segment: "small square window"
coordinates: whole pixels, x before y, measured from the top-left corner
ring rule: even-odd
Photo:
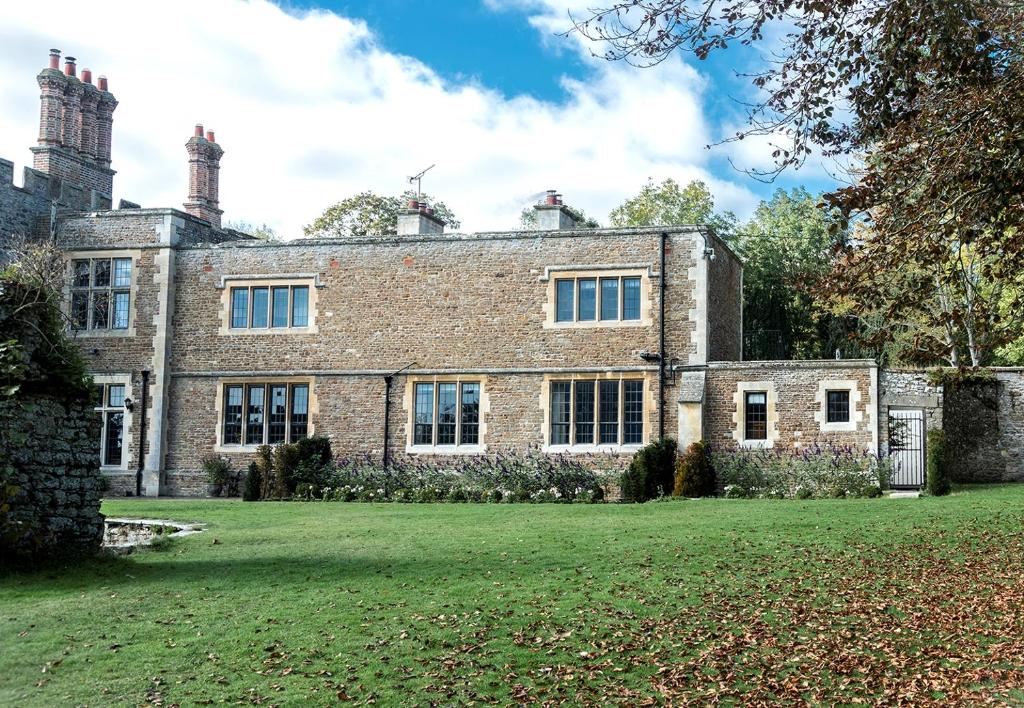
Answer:
[[[827,423],[845,423],[850,422],[850,391],[846,390],[831,390],[827,392]]]

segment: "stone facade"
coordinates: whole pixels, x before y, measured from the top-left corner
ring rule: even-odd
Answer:
[[[13,467],[12,483],[19,489],[11,501],[10,519],[18,526],[32,530],[27,539],[16,543],[19,551],[31,555],[49,556],[60,555],[75,556],[92,554],[98,550],[103,537],[103,518],[99,511],[102,479],[99,470],[99,422],[91,410],[78,403],[66,403],[51,397],[40,397],[8,403],[0,407],[0,445],[5,463]]]
[[[729,448],[770,448],[793,449],[814,445],[851,445],[874,452],[878,451],[878,430],[877,365],[871,360],[722,362],[707,366],[703,427],[705,439],[714,446]],[[748,392],[764,392],[766,396],[766,433],[763,439],[747,439],[744,418],[745,413],[744,396]],[[825,393],[830,390],[849,392],[850,423],[839,425],[828,422],[825,413]]]
[[[742,262],[721,239],[704,226],[585,230],[555,191],[537,206],[537,231],[447,234],[429,206],[413,200],[399,216],[398,235],[264,242],[220,226],[219,173],[223,150],[200,125],[186,144],[190,167],[185,210],[142,208],[122,200],[122,209],[110,209],[112,97],[103,78],[94,88],[89,74],[77,79],[73,60],[60,72],[56,53],[38,78],[42,90],[36,168],[26,170],[23,188],[12,186],[12,163],[0,161],[0,238],[53,234],[69,260],[68,315],[75,298],[118,297],[123,306],[117,326],[95,326],[95,313],[73,334],[98,384],[116,385],[126,398],[119,463],[103,467],[115,494],[134,493],[139,472],[142,494],[203,494],[202,457],[224,454],[244,468],[260,440],[270,440],[270,396],[278,396],[277,435],[327,435],[338,455],[360,454],[387,455],[451,455],[540,450],[584,456],[598,467],[620,467],[643,444],[664,435],[677,436],[682,446],[703,438],[717,446],[797,448],[820,442],[885,452],[888,411],[908,407],[925,409],[929,427],[943,425],[943,395],[914,372],[880,372],[872,361],[742,362]],[[417,391],[437,391],[433,412],[441,410],[441,389],[476,398],[477,419],[452,423],[476,432],[458,445],[442,442],[438,426],[416,436]],[[1021,476],[1022,386],[1020,373],[1005,372],[993,424],[1004,437],[997,451],[1007,464],[1005,478]],[[99,261],[128,269],[131,276],[119,286],[73,283],[74,267]],[[746,394],[761,393],[765,408],[764,438],[746,439]],[[833,394],[848,402],[846,418],[828,413]],[[587,420],[609,414],[607,441]],[[385,396],[385,377],[393,381],[390,397]]]

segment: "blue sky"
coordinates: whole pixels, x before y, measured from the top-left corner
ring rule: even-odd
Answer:
[[[51,0],[45,22],[30,3],[0,3],[0,88],[6,100],[0,115],[0,155],[24,166],[37,131],[38,91],[34,78],[51,47],[60,47],[97,75],[106,74],[119,103],[114,124],[115,201],[121,197],[149,206],[179,206],[186,194],[187,166],[183,145],[197,121],[215,130],[225,152],[221,173],[221,203],[226,219],[271,224],[283,238],[293,238],[328,205],[367,188],[386,195],[403,191],[408,175],[436,163],[423,187],[453,207],[467,231],[514,228],[519,212],[547,188],[559,189],[568,203],[603,221],[611,209],[638,192],[647,179],[705,180],[720,206],[744,218],[776,188],[804,184],[816,192],[833,184],[820,164],[767,186],[730,167],[729,158],[746,167],[766,167],[771,149],[762,139],[704,150],[705,145],[733,132],[743,121],[733,98],[749,98],[749,83],[733,74],[757,64],[756,51],[731,51],[708,63],[676,57],[654,69],[643,70],[592,58],[594,47],[577,36],[558,37],[569,25],[567,7],[585,8],[595,0],[394,0],[273,3],[269,0],[177,0],[173,4],[107,0],[101,7],[72,0]]]
[[[372,2],[347,2],[293,3],[298,7],[319,7],[362,18],[379,36],[382,44],[396,52],[416,57],[451,82],[475,81],[509,95],[528,94],[546,101],[561,102],[568,98],[561,79],[565,76],[585,82],[595,68],[575,51],[571,40],[554,31],[539,30],[530,24],[531,8],[542,7],[542,2],[499,2],[440,0],[376,0]],[[703,104],[707,115],[714,121],[741,123],[744,119],[743,107],[735,99],[750,96],[750,78],[741,75],[757,68],[761,52],[737,44],[727,52],[714,54],[704,62],[691,57],[685,60],[708,78],[715,89],[705,96]],[[779,187],[803,186],[816,193],[834,187],[834,181],[811,170],[785,174],[768,185],[743,175],[730,164],[722,148],[710,150],[713,171],[728,179],[741,179],[757,194],[766,199]],[[565,30],[571,26],[568,8],[559,14],[556,3],[546,3],[556,6],[554,15],[561,16]],[[592,43],[593,52],[603,54],[602,44]],[[600,6],[599,0],[591,0],[587,6]],[[573,17],[583,17],[578,10]]]

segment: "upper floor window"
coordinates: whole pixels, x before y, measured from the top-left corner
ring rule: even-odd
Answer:
[[[480,446],[480,417],[481,383],[477,381],[414,382],[413,446]]]
[[[124,460],[123,442],[124,438],[126,385],[122,383],[106,383],[96,385],[98,404],[95,409],[100,416],[102,421],[101,433],[100,460],[102,466],[111,467],[121,467]]]
[[[767,391],[747,391],[744,395],[744,435],[746,440],[767,440]]]
[[[246,445],[250,446],[293,442],[308,436],[309,416],[309,385],[293,383],[261,383],[249,384],[233,383],[224,385],[222,432],[222,445]]]
[[[132,258],[84,258],[72,260],[71,304],[70,313],[72,328],[79,330],[125,330],[129,328],[132,273]]]
[[[827,390],[827,423],[846,423],[850,422],[850,390]]]
[[[262,285],[258,286],[232,287],[230,291],[230,328],[235,329],[302,328],[309,326],[309,285]]]
[[[555,323],[637,321],[641,320],[641,276],[631,276],[557,278],[555,282]]]
[[[643,443],[644,381],[639,379],[620,380],[593,380],[551,381],[550,386],[550,427],[549,440],[551,445],[639,445]]]

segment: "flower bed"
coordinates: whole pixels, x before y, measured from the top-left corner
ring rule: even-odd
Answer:
[[[827,446],[812,445],[794,450],[716,450],[712,452],[712,461],[723,496],[734,498],[796,498],[801,499],[879,496],[888,485],[891,463],[861,449],[848,446]]]
[[[604,476],[588,467],[578,458],[538,453],[522,455],[503,455],[462,457],[450,459],[397,458],[385,470],[378,461],[368,456],[338,460],[322,486],[302,485],[296,490],[296,497],[309,500],[380,502],[400,502],[583,503],[599,502],[605,498]]]

